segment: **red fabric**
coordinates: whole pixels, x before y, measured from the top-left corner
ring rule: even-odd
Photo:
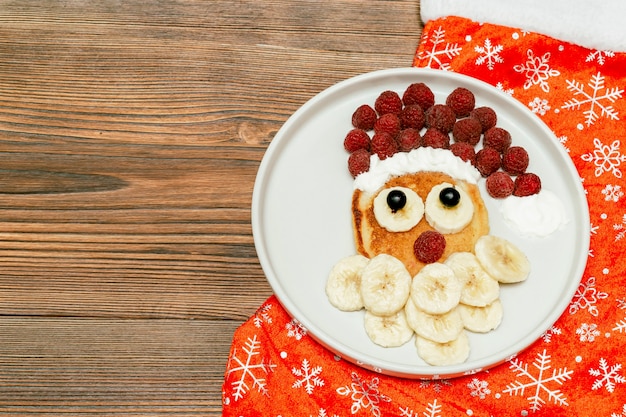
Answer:
[[[223,384],[223,416],[486,416],[509,415],[626,417],[626,272],[624,255],[626,248],[626,131],[626,53],[590,50],[538,34],[490,24],[480,24],[458,16],[427,22],[414,59],[414,66],[436,68],[467,74],[496,86],[522,102],[547,123],[568,151],[581,176],[590,206],[591,245],[587,267],[577,292],[558,322],[529,348],[510,361],[484,372],[448,380],[418,381],[384,376],[339,359],[314,341],[298,323],[287,315],[273,296],[235,333]]]

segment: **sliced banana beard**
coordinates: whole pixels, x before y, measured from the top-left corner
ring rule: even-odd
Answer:
[[[493,278],[502,283],[514,283],[526,280],[530,272],[530,262],[524,253],[516,246],[508,240],[492,235],[484,235],[478,239],[475,245],[474,251],[478,260],[483,267]]]
[[[453,309],[460,301],[462,287],[460,282],[456,277],[453,270],[443,263],[437,262],[425,265],[414,277],[411,285],[410,296],[416,307],[427,313],[434,314],[443,314]]]
[[[401,309],[395,314],[388,316],[382,316],[376,315],[368,311],[365,312],[364,319],[364,324],[366,332],[370,339],[375,343],[383,347],[398,347],[408,342],[414,334],[413,330],[409,325],[404,310]]]
[[[455,186],[449,183],[444,182],[433,187],[426,198],[424,211],[427,222],[435,229],[441,233],[446,234],[457,233],[466,227],[472,220],[474,213],[474,205],[471,198],[463,189],[461,185]],[[448,188],[458,191],[458,200],[451,205],[446,205],[444,201],[450,204],[451,202],[441,198],[440,193]]]
[[[440,343],[445,343],[456,339],[463,330],[464,325],[459,311],[455,308],[446,313],[437,315],[429,314],[417,308],[410,297],[405,307],[406,317],[409,326],[414,330],[416,334],[427,339]]]
[[[444,263],[454,271],[455,275],[462,283],[462,290],[460,300],[461,303],[469,305],[482,307],[491,303],[499,297],[500,289],[499,283],[486,272],[474,254],[470,252],[457,252],[450,255]]]
[[[373,210],[376,220],[380,226],[391,232],[402,232],[410,230],[422,219],[424,212],[424,204],[421,198],[416,192],[409,188],[396,186],[384,189],[376,196],[373,202]],[[394,192],[402,198],[401,202],[390,201],[390,194],[394,197]]]
[[[352,255],[339,260],[332,268],[327,279],[325,290],[328,298],[331,304],[338,309],[344,311],[356,311],[362,309],[364,305],[361,294],[361,275],[364,268],[369,263],[369,259],[362,255]]]
[[[411,276],[402,262],[393,256],[385,254],[379,254],[370,260],[361,273],[361,294],[365,308],[372,313],[378,315],[391,315],[396,313],[403,308],[410,294],[411,282]]]
[[[466,361],[469,356],[470,348],[469,339],[465,331],[462,331],[456,339],[445,343],[438,343],[420,336],[416,336],[415,344],[417,349],[418,355],[427,363],[434,366],[444,366],[460,364]]]
[[[460,304],[458,308],[464,326],[467,330],[478,333],[486,333],[497,328],[501,323],[503,316],[503,308],[500,299],[499,299],[486,306],[482,307],[477,307]]]

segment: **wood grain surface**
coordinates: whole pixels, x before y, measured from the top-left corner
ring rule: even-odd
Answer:
[[[164,0],[160,1],[0,0],[0,415],[221,415],[221,385],[233,333],[271,293],[255,253],[250,222],[253,182],[266,147],[286,119],[311,97],[334,83],[371,70],[410,66],[421,31],[418,0]]]

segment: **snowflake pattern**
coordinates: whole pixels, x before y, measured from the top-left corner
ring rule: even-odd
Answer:
[[[425,417],[436,417],[441,416],[441,405],[437,403],[437,399],[434,399],[433,402],[428,404],[426,410],[421,414]],[[408,408],[409,407],[403,408],[401,406],[400,411],[402,417],[418,417],[419,413],[414,411]]]
[[[617,203],[624,194],[620,185],[607,184],[601,193],[605,196],[605,201],[611,201]]]
[[[562,334],[562,333],[561,329],[555,326],[552,326],[552,327],[545,331],[541,337],[545,343],[550,343],[552,340],[553,335],[558,335]]]
[[[598,291],[595,286],[596,285],[596,281],[595,277],[590,277],[585,283],[581,282],[569,307],[569,313],[574,314],[581,310],[586,310],[593,316],[597,317],[599,313],[596,303],[600,300],[608,298],[608,293]]]
[[[305,390],[310,396],[313,392],[315,387],[320,387],[324,386],[324,380],[319,375],[322,371],[322,366],[311,367],[310,363],[307,359],[303,359],[302,364],[300,369],[292,368],[292,374],[297,377],[296,381],[293,383],[292,388],[299,388],[304,387]]]
[[[331,417],[324,408],[320,408],[320,409],[316,417]],[[336,414],[333,414],[332,417],[340,417]],[[313,417],[315,416],[311,416],[309,417]]]
[[[296,319],[293,319],[285,325],[287,332],[287,336],[295,338],[297,340],[301,340],[308,332],[306,328]]]
[[[601,140],[597,138],[594,138],[594,144],[595,150],[591,153],[583,154],[581,157],[584,162],[593,162],[596,168],[594,173],[596,177],[600,177],[603,173],[608,172],[612,173],[617,178],[622,178],[622,173],[619,167],[622,162],[626,162],[626,155],[620,153],[620,140],[615,140],[609,145],[603,144]]]
[[[585,116],[585,122],[587,126],[592,126],[600,117],[604,117],[614,120],[619,120],[618,112],[610,105],[606,105],[607,101],[611,103],[622,97],[624,90],[617,87],[609,88],[605,88],[605,78],[599,73],[592,75],[587,85],[592,91],[588,93],[584,84],[574,80],[566,80],[567,85],[567,89],[573,93],[573,98],[565,103],[561,108],[569,110],[573,109],[577,110],[584,106],[587,109],[582,112]]]
[[[614,223],[613,228],[617,233],[615,237],[615,241],[618,241],[622,239],[626,236],[626,214],[624,214],[622,218],[622,223],[620,224],[615,224]]]
[[[245,359],[240,359],[237,355],[238,351],[234,351],[231,359],[229,359],[227,378],[234,374],[239,374],[238,380],[231,382],[234,389],[233,396],[236,401],[243,398],[250,389],[255,388],[260,393],[264,395],[268,395],[265,378],[260,376],[266,375],[273,371],[276,365],[262,358],[257,360],[260,354],[260,343],[257,339],[255,334],[253,338],[249,338],[241,348],[245,354]]]
[[[260,328],[263,323],[272,324],[272,319],[270,315],[270,311],[272,308],[272,304],[266,304],[257,310],[254,316],[253,321],[255,327]]]
[[[467,386],[470,390],[470,395],[473,397],[477,397],[481,399],[485,399],[487,395],[488,395],[492,392],[488,387],[488,382],[484,380],[481,380],[477,378],[473,378]]]
[[[549,105],[548,100],[539,98],[540,97],[535,97],[535,99],[529,103],[528,104],[529,107],[533,113],[538,114],[543,116],[544,115],[549,111],[551,107]]]
[[[592,342],[600,335],[600,331],[597,330],[597,325],[593,323],[592,324],[582,323],[580,327],[576,330],[576,334],[580,336],[579,339],[582,342]]]
[[[343,396],[350,396],[353,402],[351,408],[351,413],[355,414],[361,410],[369,409],[372,415],[376,417],[380,417],[381,414],[379,405],[381,401],[384,402],[391,402],[392,399],[380,393],[378,388],[379,382],[379,378],[375,377],[369,382],[360,378],[354,371],[351,376],[352,378],[352,383],[348,386],[344,386],[337,388],[336,392]]]
[[[624,404],[622,410],[623,411],[619,414],[617,413],[613,413],[612,412],[611,417],[626,417],[626,404]]]
[[[617,331],[621,333],[626,333],[626,317],[625,315],[624,319],[617,322],[612,330]],[[618,305],[618,309],[619,308],[623,310],[626,310],[626,300],[619,299],[617,301]]]
[[[517,380],[507,385],[503,392],[512,395],[524,395],[527,389],[532,393],[527,397],[532,411],[538,411],[547,400],[552,400],[556,405],[567,406],[568,404],[566,399],[559,389],[550,388],[549,383],[554,382],[561,386],[567,380],[571,379],[572,371],[566,368],[558,369],[554,369],[550,375],[549,371],[551,368],[550,362],[552,362],[545,349],[543,352],[538,354],[532,366],[537,370],[537,374],[534,374],[528,370],[528,365],[515,358],[511,360],[510,368],[515,372],[518,378],[525,378],[527,382]],[[545,395],[548,399],[543,399]]]
[[[608,50],[597,50],[589,53],[586,58],[585,62],[594,62],[594,61],[598,63],[598,65],[604,65],[606,61],[606,58],[611,58],[615,56],[615,52]]]
[[[527,61],[522,65],[517,65],[513,67],[514,71],[524,74],[526,77],[526,81],[524,85],[524,89],[528,89],[535,85],[539,85],[542,90],[547,93],[550,89],[549,85],[547,81],[550,77],[556,77],[560,75],[559,71],[549,67],[548,62],[550,58],[550,54],[549,52],[540,57],[535,56],[534,52],[530,49],[527,52]]]
[[[484,42],[484,46],[477,46],[474,48],[476,52],[481,55],[475,61],[476,65],[481,65],[486,64],[489,70],[493,70],[496,63],[503,63],[504,61],[502,57],[498,54],[503,50],[503,45],[497,45],[493,46],[490,39],[486,39]]]
[[[451,386],[452,384],[449,380],[443,379],[436,379],[432,380],[424,380],[420,382],[420,388],[424,389],[430,387],[437,393],[440,393],[443,387],[446,386]]]
[[[439,28],[433,31],[432,37],[425,36],[424,43],[431,45],[431,49],[419,54],[418,58],[423,59],[427,59],[427,63],[426,66],[432,68],[438,68],[444,70],[450,70],[451,68],[448,62],[443,60],[443,58],[451,59],[456,56],[460,55],[462,47],[459,47],[457,43],[446,43],[445,38],[445,30],[440,26]]]
[[[619,374],[622,364],[616,364],[609,366],[607,360],[600,357],[598,369],[589,369],[589,374],[592,376],[598,377],[594,382],[592,386],[592,390],[597,390],[605,386],[606,392],[613,393],[617,383],[626,383],[626,377]]]

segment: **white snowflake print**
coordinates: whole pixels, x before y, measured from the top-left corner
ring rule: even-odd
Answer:
[[[551,90],[547,81],[551,77],[556,77],[560,75],[559,70],[551,69],[548,63],[550,57],[550,53],[545,53],[542,57],[535,56],[533,51],[530,48],[527,52],[527,61],[522,65],[516,65],[513,69],[517,72],[524,74],[526,77],[526,81],[524,85],[524,89],[528,89],[535,85],[539,85],[542,90],[547,93]]]
[[[602,194],[605,195],[605,201],[611,201],[615,203],[617,203],[618,202],[620,198],[624,196],[624,192],[622,190],[620,185],[617,185],[607,184],[603,190],[602,189]]]
[[[626,214],[624,214],[622,218],[622,223],[620,224],[615,224],[614,223],[613,228],[617,233],[615,237],[616,242],[622,239],[626,236]]]
[[[467,386],[470,390],[470,395],[473,397],[477,397],[481,399],[485,399],[487,395],[488,395],[492,392],[488,387],[488,382],[484,380],[481,380],[477,378],[473,378]]]
[[[320,408],[320,409],[316,417],[331,417],[324,408]],[[334,414],[333,413],[332,417],[339,417],[338,415]],[[315,416],[311,416],[309,417],[313,417]]]
[[[457,43],[452,44],[445,41],[445,30],[440,26],[438,29],[434,30],[431,37],[426,36],[422,44],[430,44],[432,49],[425,51],[421,51],[418,55],[418,59],[427,59],[426,67],[437,68],[444,70],[450,70],[451,68],[449,62],[445,62],[443,58],[451,59],[456,56],[460,55],[463,47],[459,47]]]
[[[550,373],[551,365],[550,354],[549,356],[544,349],[543,353],[538,354],[532,365],[536,370],[536,375],[528,370],[528,365],[517,359],[512,359],[510,369],[514,370],[518,378],[524,378],[526,382],[517,380],[507,385],[503,392],[512,395],[524,395],[527,388],[531,393],[527,397],[532,411],[538,411],[544,403],[550,400],[556,404],[562,406],[569,406],[565,397],[558,389],[551,388],[549,384],[553,382],[559,385],[570,379],[573,371],[568,371],[567,368],[555,369]]]
[[[558,335],[562,334],[562,333],[561,329],[555,326],[552,326],[552,327],[545,331],[541,337],[545,343],[550,343],[552,340],[552,336],[554,335]]]
[[[626,383],[626,377],[619,374],[622,364],[616,364],[609,366],[605,358],[600,358],[599,363],[599,369],[589,369],[589,374],[599,378],[595,380],[592,386],[592,390],[597,390],[603,387],[610,393],[613,393],[617,383]]]
[[[490,39],[486,39],[484,42],[484,46],[477,46],[473,49],[480,55],[475,62],[477,66],[482,65],[486,63],[488,69],[493,70],[496,63],[503,63],[504,61],[502,57],[498,54],[503,50],[503,45],[497,45],[493,46]]]
[[[376,417],[380,417],[381,413],[379,405],[381,402],[391,402],[392,399],[380,393],[378,388],[379,378],[374,378],[369,382],[361,379],[357,373],[353,372],[351,376],[352,378],[352,382],[349,386],[345,386],[337,388],[336,392],[343,396],[350,396],[353,401],[351,408],[351,413],[355,414],[361,410],[369,409],[372,415]]]
[[[626,317],[625,315],[624,319],[617,322],[612,330],[617,331],[621,333],[626,333]],[[626,310],[626,301],[624,300],[619,299],[617,301],[619,309]]]
[[[595,50],[597,51],[593,51],[588,54],[585,61],[588,62],[596,61],[599,65],[604,65],[606,61],[606,58],[611,58],[615,56],[615,52],[608,50]]]
[[[619,120],[618,112],[610,105],[606,105],[607,101],[611,103],[622,97],[624,90],[617,87],[609,88],[605,88],[605,79],[599,72],[592,76],[586,86],[582,83],[574,80],[566,80],[568,90],[573,92],[573,98],[565,103],[561,108],[570,110],[574,109],[577,110],[584,106],[585,125],[589,126],[593,125],[600,117],[604,117],[614,120]],[[589,92],[585,91],[587,86],[592,90]]]
[[[300,369],[292,368],[292,374],[298,379],[293,383],[292,388],[299,388],[303,387],[308,394],[311,395],[316,387],[324,386],[324,380],[319,376],[322,371],[322,366],[311,367],[309,362],[307,359],[303,359],[302,364]]]
[[[566,144],[568,140],[568,137],[564,135],[563,136],[559,136],[558,139],[559,143],[564,147],[565,151],[569,153],[570,151]]]
[[[495,86],[497,89],[506,94],[510,96],[513,96],[514,92],[514,89],[505,89],[502,83],[500,82],[498,82]]]
[[[297,340],[301,340],[308,332],[306,328],[296,319],[293,319],[285,325],[287,332],[287,337],[293,337]]]
[[[621,163],[626,161],[626,154],[620,154],[620,140],[615,140],[609,145],[603,144],[601,140],[595,137],[593,142],[595,147],[594,151],[581,156],[582,160],[586,162],[593,162],[596,168],[594,173],[596,177],[600,177],[604,172],[612,173],[617,178],[621,178],[622,174],[620,167]]]
[[[432,387],[432,388],[436,393],[440,393],[443,387],[446,386],[451,386],[452,384],[449,380],[441,379],[436,379],[434,380],[424,380],[420,382],[420,388],[425,388]]]
[[[539,98],[540,97],[536,97],[533,101],[529,102],[528,105],[533,113],[538,114],[543,116],[544,115],[549,111],[551,107],[549,105],[548,100]]]
[[[266,304],[259,309],[255,314],[253,319],[253,323],[255,327],[260,328],[263,323],[272,324],[272,319],[269,313],[272,307],[272,304]]]
[[[576,330],[576,334],[580,336],[579,340],[582,342],[592,342],[600,335],[600,331],[597,330],[597,325],[593,323],[592,324],[582,323],[580,327]]]
[[[231,385],[234,389],[233,397],[236,401],[242,398],[248,393],[250,389],[255,388],[260,393],[264,395],[268,395],[264,376],[272,372],[276,365],[264,359],[259,357],[261,344],[257,339],[255,334],[253,338],[249,338],[241,348],[245,354],[244,359],[239,358],[237,350],[233,351],[233,356],[229,360],[227,378],[232,374],[239,375],[237,380],[233,381]],[[231,362],[237,364],[232,367]]]
[[[437,399],[434,399],[433,402],[428,404],[426,410],[421,414],[425,417],[437,417],[441,416],[441,405],[437,404]],[[403,409],[401,406],[400,411],[402,417],[418,417],[419,413],[412,410],[407,407]]]
[[[585,283],[581,282],[577,290],[569,307],[569,313],[574,314],[581,310],[586,310],[593,316],[597,317],[599,313],[596,303],[600,300],[608,298],[608,293],[598,291],[595,287],[596,283],[595,277],[590,277]]]
[[[617,413],[613,413],[612,412],[611,417],[626,417],[626,404],[624,404],[622,410],[623,411],[619,414]]]

